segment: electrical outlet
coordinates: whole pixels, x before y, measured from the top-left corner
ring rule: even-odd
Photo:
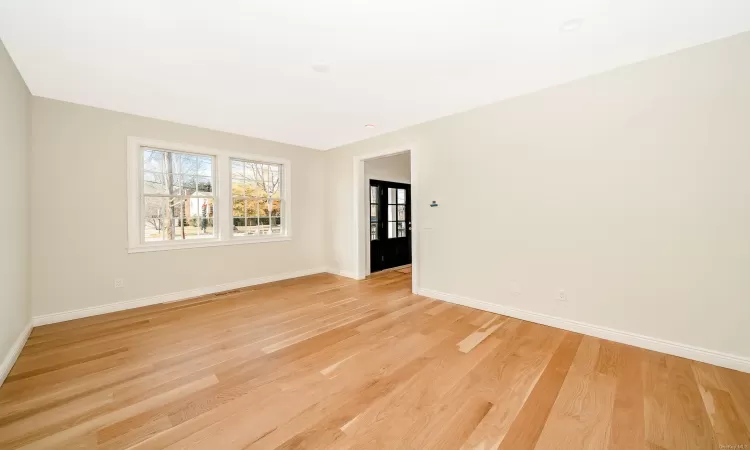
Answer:
[[[122,278],[117,278],[115,279],[114,280],[114,288],[123,288],[125,284],[125,280]]]
[[[558,293],[558,300],[562,302],[566,302],[567,301],[567,297],[565,291],[562,289],[560,289]]]
[[[510,289],[511,293],[515,294],[519,294],[521,293],[521,289],[518,283],[516,282],[512,282],[510,285]]]

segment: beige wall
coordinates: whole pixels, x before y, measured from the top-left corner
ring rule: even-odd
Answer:
[[[2,226],[0,226],[0,363],[4,361],[13,344],[30,321],[29,286],[29,217],[27,205],[29,176],[28,165],[29,139],[29,105],[31,97],[25,84],[2,43],[0,41],[0,157],[2,172],[0,179],[0,190],[3,194],[2,205]]]
[[[323,171],[321,153],[304,148],[40,98],[34,98],[32,119],[33,131],[31,167],[34,181],[31,191],[32,222],[32,300],[34,316],[66,311],[257,278],[319,268],[324,266],[323,217]],[[286,158],[292,162],[292,206],[293,236],[291,241],[127,254],[126,139],[128,135],[173,142]],[[114,290],[114,280],[117,276],[125,279],[125,288]]]
[[[750,34],[745,34],[371,139],[327,152],[329,210],[336,212],[327,215],[328,263],[336,270],[355,273],[352,176],[352,157],[388,149],[412,149],[414,210],[419,216],[419,287],[695,346],[750,358],[750,88]],[[556,301],[560,288],[566,291],[568,302]],[[430,208],[429,201],[436,200],[440,207]]]

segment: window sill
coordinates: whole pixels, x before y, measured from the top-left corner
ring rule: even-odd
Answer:
[[[184,242],[165,244],[146,244],[128,248],[128,253],[140,253],[160,251],[210,247],[216,247],[238,245],[263,243],[287,241],[291,241],[291,236],[287,235],[283,236],[242,237],[233,237],[228,240],[210,240],[194,242]]]

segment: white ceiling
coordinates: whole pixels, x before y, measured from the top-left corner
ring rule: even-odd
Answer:
[[[750,0],[252,0],[0,0],[0,36],[34,95],[321,149],[327,149],[680,49],[750,30]],[[573,18],[585,18],[579,31],[560,33],[560,23]],[[313,71],[313,64],[329,64],[328,74]],[[363,127],[367,123],[377,124],[373,130]]]

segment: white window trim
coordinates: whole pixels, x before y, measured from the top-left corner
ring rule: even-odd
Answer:
[[[196,146],[138,137],[128,136],[127,142],[128,245],[128,253],[134,253],[192,248],[286,241],[291,240],[292,233],[291,196],[291,177],[292,173],[291,162],[287,159]],[[216,238],[211,238],[179,241],[145,243],[142,238],[141,207],[143,193],[142,172],[143,174],[142,147],[149,147],[214,156],[216,164],[214,168],[214,208],[218,213],[214,213],[214,226],[217,231]],[[231,177],[231,158],[278,164],[282,165],[282,231],[280,235],[241,236],[233,236]]]

